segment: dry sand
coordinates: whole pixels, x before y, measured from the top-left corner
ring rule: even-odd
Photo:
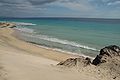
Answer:
[[[87,68],[86,71],[80,71],[80,72],[76,70],[72,69],[64,68],[57,67],[56,64],[60,61],[62,61],[70,57],[74,57],[75,56],[71,55],[55,51],[48,49],[41,48],[33,44],[22,41],[12,36],[12,34],[14,31],[13,29],[7,28],[4,28],[0,29],[0,68],[0,80],[103,80],[104,78],[99,79],[97,75],[98,74],[92,73],[91,75],[90,68]],[[94,68],[93,66],[92,68]],[[90,72],[87,72],[88,71]]]

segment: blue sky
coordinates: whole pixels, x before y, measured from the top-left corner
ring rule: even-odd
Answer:
[[[120,20],[120,0],[0,0],[0,17],[77,17],[94,18],[119,18]]]

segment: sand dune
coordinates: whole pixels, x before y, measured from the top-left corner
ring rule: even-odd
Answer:
[[[27,54],[25,53],[27,52],[17,50],[12,48],[7,47],[11,50],[9,51],[10,50],[5,50],[5,48],[4,48],[1,50],[0,51],[2,53],[2,57],[0,62],[1,62],[4,67],[5,71],[6,71],[6,75],[4,77],[9,80],[81,80],[79,79],[83,80],[87,80],[88,78],[88,76],[87,75],[83,75],[82,73],[82,76],[79,72],[70,70],[69,72],[69,69],[65,69],[57,68],[55,65],[59,62],[48,59],[40,57]],[[89,77],[89,79],[94,80],[96,79],[93,77]]]
[[[77,71],[72,70],[68,69],[63,69],[56,67],[56,63],[57,65],[58,61],[60,61],[64,60],[69,57],[72,57],[72,55],[69,55],[54,51],[41,48],[29,43],[24,42],[17,39],[10,35],[14,32],[12,29],[8,28],[3,28],[5,29],[0,29],[0,62],[1,66],[3,66],[4,74],[2,75],[1,76],[1,80],[3,76],[4,77],[3,80],[4,80],[4,78],[8,80],[81,80],[79,79],[85,80],[89,79],[94,80],[96,79],[93,77],[88,77],[87,75],[83,75],[81,74]]]

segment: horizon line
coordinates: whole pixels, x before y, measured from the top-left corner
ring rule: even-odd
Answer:
[[[65,19],[71,19],[69,18],[73,19],[71,18],[76,19],[104,19],[108,20],[106,19],[116,20],[120,20],[120,18],[96,18],[92,17],[94,18],[90,17],[49,17],[51,16],[45,17],[46,16],[42,17],[0,17],[1,18],[11,18],[16,19],[14,18],[19,19],[23,19],[21,18],[26,19],[24,18],[28,19],[26,18],[30,19],[35,18],[57,18],[55,19],[60,18],[65,18],[63,19],[67,18]]]

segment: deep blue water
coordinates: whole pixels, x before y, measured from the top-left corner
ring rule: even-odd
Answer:
[[[16,26],[22,31],[21,36],[22,36],[21,38],[28,41],[40,44],[41,45],[49,47],[63,50],[68,51],[79,54],[82,53],[89,56],[95,56],[99,53],[98,51],[105,46],[110,45],[116,45],[120,46],[120,20],[118,19],[96,19],[78,18],[31,18],[11,19],[6,18],[8,19],[0,19],[0,21],[1,21],[20,22],[36,24],[37,25],[33,25],[25,26],[27,25],[21,26]]]

